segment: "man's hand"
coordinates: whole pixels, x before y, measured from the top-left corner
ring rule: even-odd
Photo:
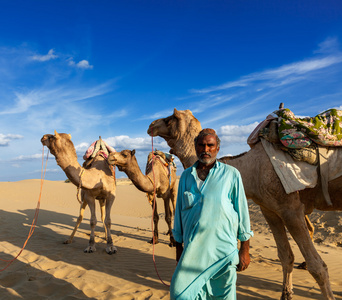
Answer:
[[[243,271],[247,269],[250,263],[249,246],[249,240],[242,242],[241,243],[241,244],[239,252],[239,263],[237,266],[237,271]]]
[[[183,244],[181,243],[176,242],[176,258],[177,264],[182,254],[183,250]]]

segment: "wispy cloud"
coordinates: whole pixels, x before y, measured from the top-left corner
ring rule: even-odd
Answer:
[[[96,86],[88,87],[81,87],[75,88],[68,86],[53,87],[52,89],[44,88],[31,90],[25,93],[21,92],[15,92],[12,107],[5,108],[3,107],[0,111],[0,115],[15,114],[22,113],[28,111],[31,107],[49,103],[55,105],[60,104],[64,104],[78,101],[82,101],[103,95],[111,91],[112,89],[111,85],[112,81],[107,82]]]
[[[245,75],[235,80],[229,81],[223,84],[195,90],[190,90],[193,101],[187,101],[194,113],[203,114],[202,123],[207,123],[212,124],[220,120],[226,119],[228,123],[236,122],[240,123],[247,121],[240,118],[241,114],[253,116],[249,121],[260,121],[260,116],[266,117],[267,114],[277,109],[280,102],[294,102],[298,106],[302,103],[314,103],[313,99],[317,97],[318,94],[331,100],[333,93],[337,97],[342,91],[337,82],[337,78],[341,76],[342,70],[342,53],[339,49],[338,40],[335,38],[328,38],[319,45],[317,50],[307,58],[277,67]],[[296,96],[299,101],[293,101]],[[333,88],[328,88],[330,83]],[[314,111],[314,105],[310,106]]]
[[[21,139],[23,138],[23,136],[15,134],[6,134],[8,135],[2,134],[0,132],[0,147],[4,147],[9,146],[9,145],[12,140]]]
[[[174,109],[175,108],[168,108],[170,109],[165,109],[154,113],[149,115],[144,115],[141,117],[137,119],[139,120],[153,120],[161,118],[163,118],[172,114]]]
[[[42,154],[35,154],[31,155],[21,155],[10,160],[13,162],[22,161],[33,161],[38,159],[42,159]]]
[[[44,55],[35,55],[31,57],[32,60],[37,61],[43,62],[51,60],[58,58],[58,56],[54,54],[54,50],[52,49],[51,48],[48,52],[48,54]]]
[[[313,52],[315,53],[319,53],[326,54],[335,53],[339,51],[339,42],[337,38],[335,37],[328,37],[328,38],[318,45],[318,49]]]
[[[338,64],[342,62],[342,54],[337,54],[326,57],[306,60],[285,65],[276,68],[254,73],[244,76],[240,79],[235,81],[228,82],[224,84],[203,89],[199,90],[191,90],[191,92],[196,93],[203,94],[215,92],[222,90],[227,90],[236,87],[246,87],[253,83],[257,83],[263,81],[265,86],[270,86],[276,83],[279,85],[284,85],[296,81],[305,79],[303,75],[326,68],[330,66]]]

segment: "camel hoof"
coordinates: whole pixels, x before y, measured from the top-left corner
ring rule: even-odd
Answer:
[[[153,244],[154,241],[154,244],[158,244],[159,242],[157,238],[153,239],[153,238],[148,242],[151,244]]]
[[[295,268],[300,269],[307,270],[307,267],[306,262],[304,262],[300,264]]]
[[[106,250],[107,254],[111,255],[117,253],[117,248],[114,246],[109,246],[111,247],[107,247]]]
[[[72,242],[73,241],[69,239],[67,240],[66,240],[62,243],[65,244],[71,244]]]
[[[281,300],[292,300],[293,291],[292,293],[292,291],[288,292],[289,291],[283,291],[282,293]]]
[[[95,246],[88,246],[85,250],[84,248],[84,253],[92,253],[96,251],[96,250]]]

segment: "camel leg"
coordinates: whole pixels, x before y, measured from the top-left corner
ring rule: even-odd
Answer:
[[[105,221],[104,223],[106,228],[107,236],[107,241],[106,252],[109,254],[113,254],[117,252],[117,248],[114,246],[111,235],[111,216],[110,218],[111,209],[115,199],[115,195],[111,194],[106,200],[106,207],[105,205],[106,213]]]
[[[105,214],[106,216],[105,209],[105,201],[106,200],[102,199],[100,201],[99,199],[100,207],[101,215],[101,219],[103,224],[105,235],[105,240],[107,240],[108,236],[107,228],[105,224]]]
[[[95,198],[85,193],[84,200],[85,201],[86,201],[90,209],[91,215],[90,220],[90,224],[91,230],[89,242],[88,247],[85,249],[84,250],[85,253],[91,253],[96,251],[95,242],[95,229],[97,222],[95,208]]]
[[[151,202],[152,209],[152,211],[154,206],[153,219],[154,227],[153,236],[149,243],[154,244],[152,243],[157,244],[159,243],[158,236],[158,228],[159,216],[157,210],[157,201],[155,201],[155,198],[153,194],[148,194],[149,202],[150,204]]]
[[[296,242],[302,254],[305,259],[307,265],[307,269],[314,278],[318,284],[322,292],[324,299],[331,300],[335,299],[330,285],[328,270],[327,266],[320,256],[315,248],[309,233],[305,220],[303,211],[299,209],[293,209],[292,211],[288,211],[283,218],[284,222],[290,233]]]
[[[311,240],[312,239],[313,241],[314,227],[309,218],[308,215],[305,215],[305,219],[306,225],[308,229]],[[305,260],[304,262],[298,265],[297,268],[300,269],[307,270],[307,266]]]
[[[285,227],[281,218],[273,212],[269,210],[264,207],[260,207],[265,218],[270,227],[274,237],[277,246],[278,256],[282,265],[283,275],[283,286],[281,300],[288,300],[292,299],[293,290],[292,277],[293,268],[294,260],[294,255],[290,246],[286,232]]]
[[[172,188],[171,190],[171,194],[170,201],[171,199],[172,209],[171,216],[174,215],[176,204],[177,192],[175,188]]]
[[[171,226],[172,218],[172,214],[170,206],[171,194],[171,192],[170,192],[163,196],[165,213],[165,220],[168,226],[168,230],[167,234],[170,235],[170,241],[169,246],[172,247],[176,245],[176,242],[173,236],[172,229],[172,224]]]
[[[325,299],[331,300],[335,299],[331,289],[327,267],[315,248],[310,235],[306,221],[304,211],[304,206],[301,202],[298,193],[293,193],[287,196],[286,202],[288,205],[287,209],[282,210],[281,215],[283,221],[288,230],[296,242],[307,264],[308,270],[317,282]]]
[[[68,244],[72,243],[73,238],[77,230],[83,219],[85,209],[87,205],[86,200],[85,202],[82,196],[82,200],[83,199],[80,207],[80,211],[79,216],[75,225],[74,229],[72,233],[68,239],[64,241],[64,244]]]

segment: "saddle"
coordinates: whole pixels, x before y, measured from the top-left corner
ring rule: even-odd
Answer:
[[[311,164],[319,166],[320,177],[323,195],[328,205],[332,205],[328,191],[328,165],[326,155],[327,151],[333,147],[337,147],[342,146],[342,128],[340,125],[342,121],[342,111],[331,109],[324,112],[314,117],[298,118],[288,109],[284,109],[281,104],[280,109],[267,116],[266,120],[260,123],[248,138],[248,143],[251,147],[262,138],[273,144],[290,155],[293,159]]]
[[[155,151],[149,153],[146,166],[145,173],[146,174],[148,174],[152,169],[152,163],[153,159],[158,159],[165,167],[166,168],[168,177],[170,177],[171,173],[171,168],[177,169],[175,162],[174,161],[174,156],[168,153],[163,152],[159,150],[155,150]]]
[[[116,152],[114,148],[110,146],[104,141],[102,139],[100,135],[99,139],[91,144],[85,153],[83,157],[84,161],[83,166],[86,169],[90,168],[96,157],[99,155],[106,159],[108,158],[110,152]]]

